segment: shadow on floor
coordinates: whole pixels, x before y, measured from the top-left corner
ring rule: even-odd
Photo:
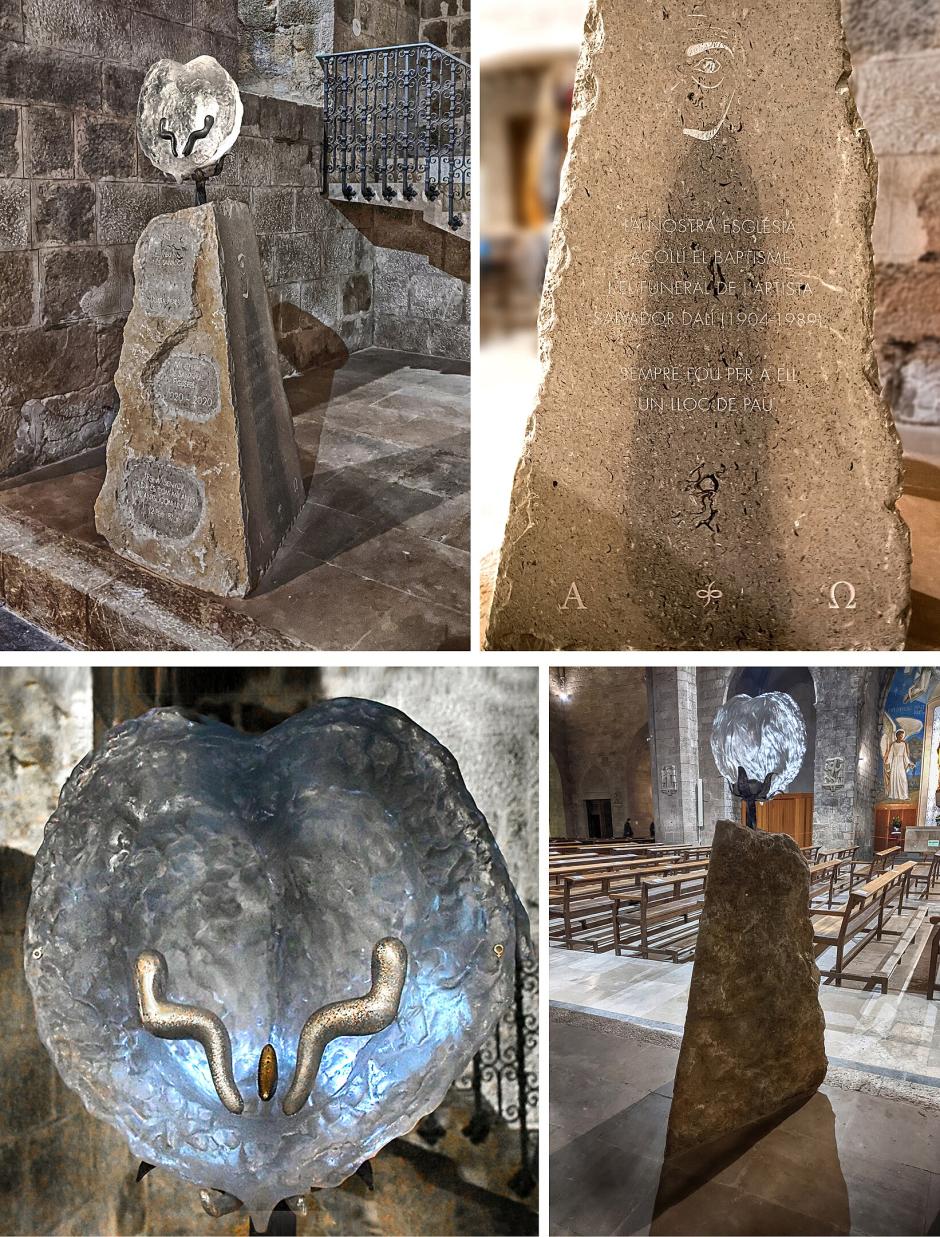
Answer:
[[[702,1147],[668,1157],[663,1164],[649,1232],[657,1237],[691,1233],[745,1232],[755,1234],[793,1232],[849,1234],[851,1225],[848,1190],[839,1159],[833,1107],[826,1095],[818,1092],[771,1118]],[[805,1107],[804,1117],[813,1132],[800,1146],[785,1147],[772,1137],[785,1121]],[[804,1224],[788,1219],[785,1226],[772,1223],[773,1210],[778,1207],[782,1218],[785,1207]],[[757,1188],[752,1194],[742,1183],[754,1177]],[[727,1206],[733,1201],[738,1220],[729,1220]],[[781,1197],[774,1197],[781,1186]]]

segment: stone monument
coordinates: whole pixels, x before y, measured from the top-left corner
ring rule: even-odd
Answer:
[[[163,575],[214,594],[244,596],[254,588],[302,508],[304,490],[257,243],[247,206],[225,199],[153,219],[140,237],[134,258],[135,294],[116,378],[121,407],[107,443],[107,477],[96,504],[96,526],[115,551]],[[195,180],[203,198],[205,180],[237,136],[242,107],[233,81],[215,61],[203,56],[184,67],[160,61],[145,78],[138,119],[142,146],[165,171]],[[173,83],[185,82],[187,101],[172,107]],[[201,143],[211,137],[206,154],[199,155]]]
[[[849,65],[836,3],[820,0],[781,9],[734,0],[678,0],[673,4],[592,0],[577,78],[570,144],[539,319],[544,378],[516,478],[488,629],[490,649],[896,649],[904,646],[910,596],[908,532],[898,513],[900,447],[880,389],[872,347],[872,228],[876,183],[875,161],[847,84]]]
[[[698,937],[686,1018],[669,1119],[666,1157],[728,1142],[782,1116],[810,1097],[824,1080],[828,1066],[824,1042],[824,1017],[818,998],[819,973],[815,963],[809,909],[809,870],[793,838],[748,829],[727,820],[717,824],[710,860],[707,889]]]

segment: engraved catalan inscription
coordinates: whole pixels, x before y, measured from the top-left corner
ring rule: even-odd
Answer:
[[[178,417],[199,422],[208,420],[220,410],[220,383],[218,366],[212,358],[175,351],[168,357],[159,370],[154,381],[154,391],[156,406],[164,417]]]
[[[191,536],[199,524],[203,507],[202,486],[194,475],[168,461],[151,458],[131,460],[127,465],[125,486],[126,500],[135,519],[155,536],[178,540]]]
[[[195,267],[200,247],[200,235],[185,221],[173,215],[154,221],[139,243],[136,258],[137,296],[144,312],[152,316],[184,321],[195,314],[194,296]]]
[[[574,101],[574,122],[545,281],[540,327],[544,373],[516,477],[488,623],[487,645],[491,649],[890,649],[903,647],[910,597],[908,535],[898,511],[901,453],[873,377],[871,227],[875,203],[875,160],[845,81],[845,49],[838,7],[829,0],[805,0],[797,6],[759,5],[733,0],[676,0],[671,5],[592,0]],[[564,593],[573,579],[587,610]]]

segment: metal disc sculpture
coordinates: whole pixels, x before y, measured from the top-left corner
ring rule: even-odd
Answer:
[[[800,709],[792,697],[783,692],[769,692],[757,696],[737,695],[728,700],[718,711],[712,728],[711,749],[718,770],[728,780],[731,793],[746,803],[746,822],[749,828],[757,828],[757,802],[767,800],[786,789],[799,773],[806,751],[806,729]]]
[[[225,157],[238,138],[243,116],[243,106],[237,85],[225,69],[212,56],[200,56],[185,64],[167,59],[156,62],[147,72],[139,97],[137,121],[139,143],[153,165],[179,182],[187,178],[195,182],[198,205],[206,202],[205,181],[221,172]]]
[[[497,846],[447,750],[403,714],[368,700],[337,700],[312,708],[257,738],[172,710],[156,710],[111,732],[69,777],[37,858],[25,949],[39,1032],[63,1078],[93,1114],[120,1129],[142,1161],[171,1169],[200,1188],[210,1216],[246,1207],[260,1231],[278,1204],[292,1205],[312,1187],[338,1186],[384,1146],[434,1111],[513,1000],[517,950],[528,950],[528,925]]]

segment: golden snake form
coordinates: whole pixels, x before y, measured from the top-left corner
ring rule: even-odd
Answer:
[[[286,1116],[293,1116],[303,1108],[315,1083],[326,1045],[339,1036],[368,1036],[386,1029],[397,1018],[409,960],[404,943],[395,937],[385,937],[373,947],[371,962],[371,986],[367,995],[324,1005],[308,1018],[300,1034],[294,1073],[281,1107]],[[236,1116],[244,1111],[244,1102],[234,1078],[230,1037],[220,1018],[206,1009],[166,1000],[168,973],[165,957],[156,950],[143,950],[133,965],[138,1006],[144,1029],[163,1039],[193,1039],[203,1047],[215,1089],[223,1105]],[[277,1059],[271,1044],[265,1045],[260,1058],[258,1089],[262,1100],[269,1101],[277,1084]]]

